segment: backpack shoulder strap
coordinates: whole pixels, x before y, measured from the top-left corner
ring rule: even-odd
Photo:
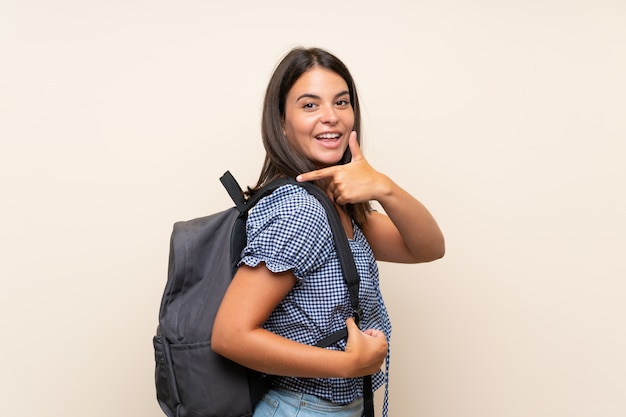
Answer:
[[[231,198],[235,204],[236,208],[241,212],[244,212],[246,203],[244,195],[240,186],[236,180],[230,172],[226,171],[220,179],[221,182],[225,188]]]

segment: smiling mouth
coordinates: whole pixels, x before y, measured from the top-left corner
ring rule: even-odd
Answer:
[[[337,140],[342,136],[338,133],[327,133],[323,134],[315,136],[316,139],[321,140],[329,140],[333,141]]]

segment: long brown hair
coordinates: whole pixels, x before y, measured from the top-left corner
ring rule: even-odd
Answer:
[[[288,92],[302,74],[314,67],[321,67],[329,70],[340,76],[347,83],[349,95],[354,114],[354,124],[353,129],[357,134],[357,142],[361,145],[361,119],[359,102],[355,84],[349,71],[342,61],[329,52],[319,48],[304,48],[298,47],[287,53],[277,66],[268,84],[263,105],[261,133],[263,142],[266,152],[264,163],[256,186],[249,190],[249,195],[253,193],[265,184],[278,177],[295,177],[299,174],[318,169],[313,162],[296,151],[290,144],[283,131],[283,123],[285,116],[285,103]],[[366,214],[370,209],[369,201],[362,203],[344,205],[348,213],[360,226],[366,222]],[[348,147],[338,164],[348,164],[351,160],[351,153]]]

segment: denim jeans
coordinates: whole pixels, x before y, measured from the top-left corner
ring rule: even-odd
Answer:
[[[352,403],[347,405],[338,405],[313,395],[299,393],[292,391],[279,388],[268,391],[257,404],[253,416],[256,417],[318,417],[330,415],[337,417],[361,417],[363,410],[363,399],[359,398]]]

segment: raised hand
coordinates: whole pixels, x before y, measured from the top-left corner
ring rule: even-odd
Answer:
[[[349,138],[349,145],[352,155],[351,162],[344,165],[336,165],[304,173],[295,178],[299,181],[313,181],[320,180],[326,183],[326,192],[340,205],[361,203],[376,200],[382,206],[384,213],[373,211],[368,213],[367,223],[362,225],[362,229],[372,249],[377,260],[407,263],[428,262],[442,257],[445,252],[445,241],[438,225],[426,207],[414,197],[384,174],[375,170],[364,157],[356,140],[356,132],[352,132]]]
[[[344,165],[337,165],[316,170],[301,174],[296,179],[301,182],[307,181],[326,180],[327,184],[327,191],[334,199],[337,204],[358,203],[377,199],[379,194],[383,192],[386,185],[387,177],[375,170],[371,166],[364,157],[356,139],[356,132],[352,132],[349,138],[349,146],[352,156],[351,162]]]

